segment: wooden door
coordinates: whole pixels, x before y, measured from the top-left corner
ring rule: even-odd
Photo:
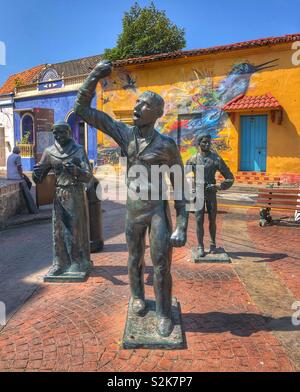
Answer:
[[[249,116],[241,116],[241,124],[240,131],[241,129],[240,170],[243,171],[258,171],[266,172],[266,159],[267,137],[267,122],[268,118],[267,115],[251,115]]]

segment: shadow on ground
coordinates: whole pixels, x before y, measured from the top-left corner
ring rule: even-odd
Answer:
[[[114,252],[112,253],[122,252],[126,252],[128,251],[127,246],[125,243],[118,243],[108,244],[104,243],[104,247],[101,253],[109,253]]]
[[[0,301],[5,302],[7,318],[11,317],[22,304],[27,301],[38,288],[42,288],[42,276],[50,266],[52,258],[51,227],[51,223],[41,223],[37,225],[31,225],[18,227],[0,232],[1,253],[0,254]]]
[[[242,259],[246,257],[257,258],[257,260],[253,260],[253,262],[272,262],[284,259],[285,258],[289,256],[285,253],[272,253],[242,252],[227,252],[230,258],[235,259],[233,260],[238,260]]]
[[[0,300],[6,305],[6,315],[8,319],[32,296],[37,289],[43,289],[43,282],[42,278],[52,263],[52,223],[43,221],[38,224],[22,224],[6,230],[0,231],[0,242],[1,246],[0,259]],[[115,216],[125,215],[125,208],[123,204],[105,201],[102,206],[107,212],[103,214],[104,224],[104,235],[105,241],[112,237],[124,232],[124,223],[120,224],[120,220],[116,219],[116,224],[111,224]],[[111,245],[105,245],[104,252],[117,252],[127,251],[126,244],[117,244]],[[127,274],[127,268],[124,267],[124,275]],[[110,277],[114,283],[113,277]]]
[[[300,331],[300,325],[298,326],[293,325],[291,317],[282,317],[278,319],[253,313],[245,313],[231,314],[220,312],[211,312],[202,314],[196,313],[186,313],[182,314],[182,319],[185,332],[216,333],[230,332],[234,335],[241,336],[250,336],[254,333],[262,331]]]
[[[127,266],[94,266],[91,272],[90,277],[101,277],[109,281],[115,285],[128,285],[127,280],[128,275],[128,271]],[[153,266],[146,266],[144,271],[145,277],[145,285],[153,285]],[[118,277],[125,276],[126,278],[126,283]]]

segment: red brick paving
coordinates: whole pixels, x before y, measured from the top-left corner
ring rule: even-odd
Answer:
[[[107,238],[104,252],[93,255],[94,269],[86,284],[58,284],[44,283],[13,317],[0,334],[0,370],[35,371],[195,371],[292,371],[297,370],[290,360],[282,344],[267,327],[265,318],[259,311],[234,269],[234,264],[194,264],[190,262],[191,256],[190,247],[195,244],[195,221],[192,215],[190,220],[188,245],[174,251],[172,270],[173,282],[173,293],[181,304],[183,326],[186,336],[187,348],[182,350],[125,350],[120,347],[124,330],[129,292],[126,264],[127,256],[124,233],[124,207],[119,205],[118,209],[108,208],[105,214],[105,233]],[[257,251],[263,253],[277,253],[288,254],[284,258],[267,264],[300,300],[299,278],[300,272],[298,228],[270,227],[262,229],[258,226],[257,210],[251,210],[247,216],[247,230],[252,242],[257,244]],[[152,268],[147,248],[146,255],[146,296],[153,298]],[[218,217],[218,244],[222,246],[222,221],[225,215],[220,213]]]
[[[258,250],[262,252],[270,253],[274,254],[275,261],[270,261],[269,266],[280,278],[296,297],[300,300],[300,287],[299,283],[300,271],[300,224],[299,227],[279,225],[270,226],[259,229],[257,227],[257,222],[253,220],[248,220],[248,232],[252,241],[256,244]],[[284,216],[284,212],[277,211],[272,213],[274,219]],[[254,212],[252,209],[252,213],[254,216]],[[278,258],[276,261],[276,253]]]

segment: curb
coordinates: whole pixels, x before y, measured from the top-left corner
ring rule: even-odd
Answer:
[[[35,214],[26,214],[17,215],[13,217],[8,219],[1,227],[0,225],[0,231],[18,227],[22,225],[41,223],[49,221],[51,221],[52,217],[52,210],[48,211],[48,210],[41,213]]]

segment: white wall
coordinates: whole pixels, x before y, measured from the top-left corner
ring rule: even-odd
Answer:
[[[13,115],[13,108],[11,107],[4,107],[4,108],[0,106],[0,126],[5,128],[5,146],[6,160],[9,154],[10,154],[14,146],[14,136]],[[11,147],[11,151],[10,151],[7,144],[8,141]],[[0,167],[0,168],[4,169],[6,167]]]

